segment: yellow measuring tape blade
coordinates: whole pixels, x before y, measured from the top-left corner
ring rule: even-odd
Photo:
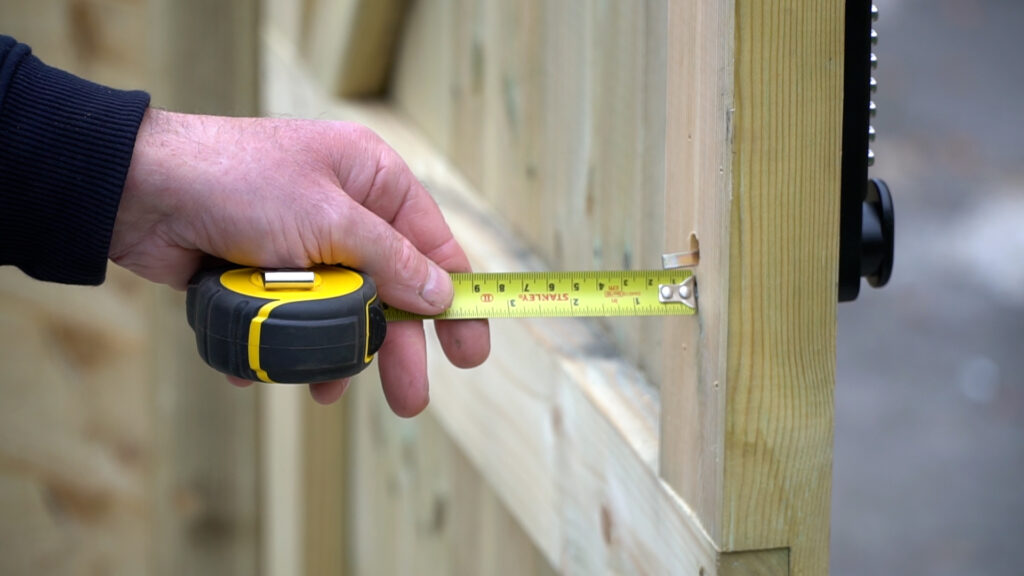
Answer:
[[[385,316],[389,321],[421,318],[446,319],[645,316],[692,315],[695,309],[681,302],[660,302],[659,293],[662,285],[680,285],[693,276],[691,269],[672,270],[485,273],[451,273],[455,299],[450,308],[440,315],[426,317],[391,308],[385,308]]]

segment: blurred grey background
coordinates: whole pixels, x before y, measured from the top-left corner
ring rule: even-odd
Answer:
[[[1019,0],[878,0],[879,79],[875,177],[885,178],[893,190],[896,212],[896,264],[891,284],[880,292],[865,287],[856,303],[840,305],[832,535],[833,574],[1024,575],[1024,95],[1024,3]]]

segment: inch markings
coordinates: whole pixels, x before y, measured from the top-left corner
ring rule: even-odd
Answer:
[[[659,300],[659,286],[665,284],[680,284],[692,275],[691,270],[671,270],[492,273],[451,273],[454,291],[453,305],[443,314],[426,317],[387,307],[384,314],[389,321],[421,318],[444,319],[576,317],[693,315],[694,309],[677,302],[663,303]]]

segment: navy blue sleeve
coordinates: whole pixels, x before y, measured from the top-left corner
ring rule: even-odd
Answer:
[[[5,36],[0,36],[0,265],[15,265],[34,278],[70,284],[101,284],[105,277],[110,240],[139,125],[149,102],[149,94],[139,91],[120,91],[95,84],[48,66],[32,55],[29,47]]]

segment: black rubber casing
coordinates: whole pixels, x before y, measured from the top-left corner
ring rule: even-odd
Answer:
[[[272,309],[260,328],[259,365],[273,383],[306,383],[327,381],[356,375],[372,362],[386,335],[386,322],[373,280],[363,274],[364,283],[357,291],[339,297],[283,303]],[[249,362],[249,334],[251,323],[263,306],[273,301],[239,293],[226,288],[219,279],[224,269],[200,272],[189,284],[186,302],[188,322],[195,333],[198,351],[205,362],[219,371],[248,380],[261,381]]]

